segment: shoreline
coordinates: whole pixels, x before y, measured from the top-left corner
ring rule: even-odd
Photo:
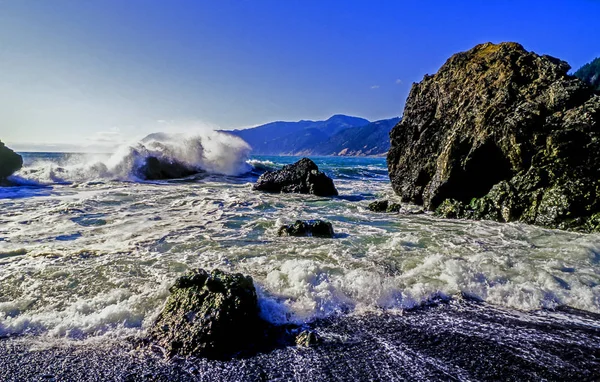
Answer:
[[[4,366],[3,381],[37,380],[54,381],[80,381],[103,380],[129,381],[148,380],[156,381],[263,380],[412,380],[416,381],[459,380],[595,380],[600,378],[600,315],[568,308],[551,311],[520,312],[503,309],[481,303],[464,301],[437,304],[399,313],[384,312],[361,315],[342,315],[316,321],[313,326],[324,339],[323,343],[310,348],[286,347],[244,358],[225,361],[212,361],[190,357],[167,360],[158,352],[145,348],[136,349],[134,342],[126,340],[101,340],[82,343],[57,339],[46,341],[41,337],[17,337],[0,339],[0,361]]]

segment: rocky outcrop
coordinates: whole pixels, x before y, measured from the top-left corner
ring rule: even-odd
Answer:
[[[177,179],[182,178],[196,174],[200,172],[199,170],[190,167],[182,163],[164,158],[159,158],[154,156],[150,156],[146,158],[144,165],[139,168],[138,175],[145,180],[156,180]]]
[[[196,269],[178,279],[170,289],[170,296],[158,317],[148,332],[148,336],[141,344],[157,344],[164,349],[169,357],[177,355],[184,356],[197,356],[213,359],[225,360],[234,357],[250,356],[260,352],[267,352],[280,347],[293,345],[304,346],[312,346],[322,342],[318,334],[309,328],[292,324],[274,325],[260,318],[256,291],[251,277],[217,270],[210,272],[200,269]]]
[[[5,146],[5,144],[0,141],[0,186],[9,184],[7,178],[17,171],[21,169],[23,164],[23,160],[21,156],[9,148]]]
[[[313,194],[319,196],[336,196],[338,193],[331,178],[319,171],[318,166],[311,160],[306,157],[293,164],[284,166],[281,170],[275,171],[269,171],[261,175],[254,186],[254,190],[276,193],[294,193]]]
[[[210,273],[200,269],[178,279],[170,290],[171,294],[158,318],[150,330],[151,339],[167,350],[169,355],[195,355],[215,359],[221,359],[230,357],[252,345],[262,334],[264,323],[260,320],[256,292],[251,277],[214,270]]]
[[[599,230],[600,214],[600,99],[587,84],[567,74],[570,65],[558,59],[529,52],[517,43],[491,44],[487,43],[451,57],[434,76],[426,76],[421,83],[414,84],[406,103],[403,119],[390,133],[391,147],[387,158],[390,177],[394,191],[405,201],[423,205],[430,210],[437,210],[441,216],[524,222],[554,228],[578,229],[586,231]]]
[[[331,223],[320,220],[314,220],[304,221],[298,220],[293,224],[285,225],[280,227],[278,231],[278,236],[297,236],[295,237],[309,236],[327,238],[334,238],[334,233],[333,228]]]

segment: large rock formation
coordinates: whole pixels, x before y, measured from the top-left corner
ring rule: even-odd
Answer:
[[[540,56],[515,43],[491,44],[487,43],[451,57],[434,76],[426,76],[421,83],[414,84],[406,103],[403,119],[390,133],[391,148],[388,154],[388,168],[393,188],[403,201],[421,204],[432,211],[444,203],[439,210],[440,215],[490,219],[501,221],[518,221],[556,228],[571,228],[589,231],[598,229],[600,221],[600,99],[587,84],[567,74],[570,67],[566,62],[549,56]]]
[[[254,186],[254,190],[276,193],[282,192],[285,193],[296,193],[313,194],[319,196],[336,196],[338,193],[331,178],[319,171],[318,166],[311,160],[307,158],[303,158],[294,164],[284,166],[281,170],[275,171],[269,171],[261,175]]]
[[[7,178],[17,171],[20,170],[23,164],[23,160],[21,156],[6,146],[0,140],[0,186],[8,184]]]

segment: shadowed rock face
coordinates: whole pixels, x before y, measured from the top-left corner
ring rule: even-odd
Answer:
[[[487,43],[451,57],[434,76],[426,76],[421,83],[414,84],[406,103],[403,119],[390,133],[391,147],[387,159],[390,177],[394,191],[405,201],[423,205],[433,211],[443,203],[438,211],[441,216],[525,222],[554,228],[579,229],[587,231],[598,229],[600,206],[598,196],[600,189],[600,99],[587,84],[567,74],[570,68],[567,62],[526,51],[521,45],[514,43],[491,44]]]
[[[284,166],[281,170],[275,171],[269,171],[261,175],[254,186],[254,190],[276,193],[294,193],[313,194],[319,196],[336,196],[338,193],[331,178],[319,171],[318,166],[311,160],[306,157],[293,164]]]
[[[12,150],[7,147],[0,140],[0,185],[7,182],[6,178],[10,176],[15,172],[21,169],[23,164],[23,160],[21,156],[17,154]]]
[[[199,170],[191,168],[188,166],[179,162],[151,156],[146,159],[145,164],[141,167],[138,172],[141,177],[146,180],[156,180],[175,179],[182,178],[199,173]]]

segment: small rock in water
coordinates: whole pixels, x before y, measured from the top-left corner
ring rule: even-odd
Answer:
[[[317,344],[321,342],[321,338],[313,331],[309,330],[304,330],[297,336],[295,341],[297,346],[304,347],[309,347]]]
[[[373,202],[368,205],[368,209],[374,212],[385,212],[392,213],[390,212],[396,213],[400,211],[402,206],[398,203],[391,203],[387,200],[379,200]]]
[[[292,193],[313,194],[319,196],[337,196],[338,192],[334,185],[333,180],[319,170],[317,165],[313,161],[308,158],[304,158],[293,164],[284,166],[281,170],[266,172],[260,176],[253,188],[255,190],[276,193]]]
[[[334,238],[334,233],[333,228],[331,223],[320,220],[316,220],[304,221],[298,220],[293,224],[281,226],[278,232],[278,236],[294,236],[298,237],[303,236],[309,236],[329,238]]]
[[[214,270],[209,273],[199,268],[178,279],[170,290],[171,294],[158,318],[150,330],[150,339],[166,349],[169,355],[195,355],[213,359],[222,359],[231,357],[251,346],[263,334],[263,323],[260,318],[256,292],[251,277]]]

